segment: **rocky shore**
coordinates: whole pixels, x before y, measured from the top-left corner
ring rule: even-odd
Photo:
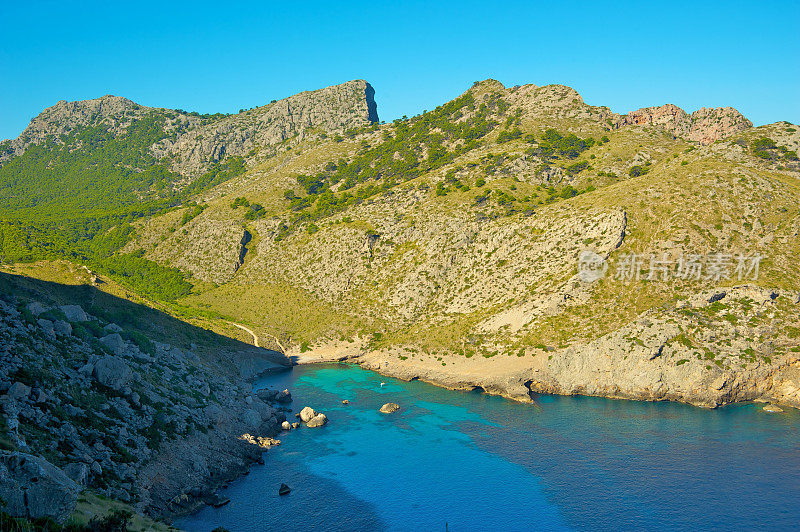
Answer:
[[[63,522],[75,508],[78,493],[86,489],[122,502],[151,517],[163,519],[190,512],[203,504],[220,502],[215,490],[248,471],[251,465],[262,461],[263,447],[242,437],[243,433],[266,439],[279,434],[292,398],[288,391],[254,390],[248,380],[264,370],[281,368],[281,360],[274,352],[243,346],[245,353],[228,352],[223,344],[215,360],[196,346],[185,347],[152,340],[133,328],[123,327],[103,316],[90,314],[78,304],[58,305],[44,297],[35,299],[6,290],[0,293],[0,497],[5,503],[2,511],[19,518],[51,517]],[[238,357],[248,361],[238,365]]]
[[[722,291],[712,290],[702,292],[669,308],[653,309],[642,314],[635,321],[592,342],[560,348],[527,348],[524,353],[502,354],[490,357],[430,356],[416,352],[413,346],[370,350],[364,338],[349,345],[334,341],[303,353],[291,353],[298,364],[345,361],[359,364],[366,369],[404,380],[419,380],[453,390],[479,390],[523,402],[531,401],[531,394],[584,395],[647,401],[670,400],[709,408],[750,401],[773,403],[800,408],[800,344],[795,336],[795,322],[782,321],[787,327],[777,329],[770,319],[786,315],[786,309],[796,308],[798,295],[793,292],[742,286]],[[704,340],[696,345],[686,340],[686,331]]]

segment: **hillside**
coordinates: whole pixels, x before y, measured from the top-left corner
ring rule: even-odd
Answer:
[[[203,154],[224,153],[244,157],[243,168],[189,191],[169,208],[131,219],[110,257],[130,257],[184,278],[180,289],[167,291],[174,306],[234,321],[254,329],[263,343],[304,361],[349,358],[385,373],[460,388],[480,388],[526,401],[530,391],[683,401],[710,407],[748,399],[800,405],[800,326],[797,311],[800,277],[795,266],[800,256],[799,128],[786,122],[756,128],[734,108],[702,109],[690,114],[670,104],[621,115],[586,103],[574,89],[559,85],[506,87],[490,79],[428,113],[383,124],[374,121],[372,96],[352,103],[359,122],[340,121],[338,132],[300,135],[279,145],[268,144],[271,137],[248,134],[246,113],[212,122],[222,139],[203,148]],[[194,158],[174,157],[169,172],[192,172]],[[586,268],[597,268],[606,276],[586,281]],[[199,140],[201,126],[177,138]],[[4,248],[6,260],[26,259]],[[25,151],[0,165],[1,173]],[[151,287],[148,296],[166,299]]]
[[[0,423],[0,499],[4,500],[0,520],[9,527],[6,514],[33,519],[47,517],[81,523],[112,510],[135,510],[157,519],[185,513],[207,503],[219,503],[216,488],[248,471],[249,466],[262,460],[262,448],[242,438],[243,433],[265,438],[278,434],[290,396],[264,392],[253,393],[250,381],[262,372],[282,368],[289,362],[280,354],[245,344],[175,319],[155,309],[114,296],[115,287],[109,278],[96,279],[105,290],[90,286],[87,272],[65,262],[34,265],[40,276],[50,276],[60,282],[36,280],[28,276],[0,273],[0,398],[3,414]],[[144,530],[163,525],[134,518]]]
[[[378,120],[372,89],[365,81],[353,81],[316,91],[306,92],[232,115],[203,115],[177,110],[145,107],[121,97],[107,96],[93,100],[57,103],[34,118],[19,138],[0,143],[0,256],[5,261],[65,258],[81,261],[117,277],[124,277],[140,290],[149,290],[138,272],[159,280],[149,295],[170,300],[189,289],[177,272],[163,269],[136,256],[111,256],[130,238],[132,221],[187,205],[195,215],[203,208],[191,199],[196,195],[307,139],[335,135]]]

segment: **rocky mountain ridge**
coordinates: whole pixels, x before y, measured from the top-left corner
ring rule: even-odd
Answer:
[[[680,108],[672,104],[667,104],[662,106],[642,108],[620,117],[616,123],[616,127],[623,127],[631,125],[653,125],[664,129],[676,137],[698,142],[702,145],[706,145],[730,136],[738,132],[751,128],[753,124],[734,108],[729,107],[708,109],[704,107],[694,112],[690,115]]]
[[[307,91],[258,107],[231,115],[201,115],[184,111],[142,106],[126,98],[108,95],[95,99],[80,101],[61,101],[36,116],[19,137],[0,144],[0,164],[14,156],[22,155],[30,145],[39,145],[47,141],[62,142],[64,137],[83,127],[100,126],[116,136],[124,134],[132,122],[154,114],[163,119],[164,138],[152,145],[150,149],[156,159],[169,161],[172,170],[185,177],[193,177],[208,169],[211,163],[220,162],[231,156],[253,158],[258,150],[266,150],[291,139],[301,140],[309,135],[334,134],[378,121],[374,90],[365,80],[356,80],[314,91]]]

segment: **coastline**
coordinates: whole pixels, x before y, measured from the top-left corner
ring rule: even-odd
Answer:
[[[454,391],[476,390],[522,403],[532,402],[533,394],[578,395],[640,401],[673,401],[704,408],[714,408],[736,403],[750,402],[772,404],[800,409],[800,400],[792,381],[800,376],[800,362],[791,361],[775,368],[768,368],[746,375],[718,372],[705,376],[689,375],[686,379],[670,382],[664,375],[665,368],[655,366],[651,383],[644,379],[641,371],[621,372],[629,366],[611,369],[608,355],[602,364],[589,365],[580,352],[574,350],[563,353],[556,362],[544,356],[533,358],[499,355],[489,358],[447,357],[444,367],[436,357],[410,358],[408,350],[369,351],[360,346],[347,348],[338,341],[303,353],[292,353],[291,357],[296,365],[345,362],[354,364],[383,375],[407,381],[416,380]],[[577,363],[582,366],[580,371],[572,370]]]

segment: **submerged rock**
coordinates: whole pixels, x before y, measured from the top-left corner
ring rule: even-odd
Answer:
[[[391,413],[395,412],[400,409],[399,405],[395,403],[386,403],[378,410],[382,413]]]
[[[783,409],[773,404],[768,404],[763,407],[764,412],[775,413],[779,413],[783,412]]]

